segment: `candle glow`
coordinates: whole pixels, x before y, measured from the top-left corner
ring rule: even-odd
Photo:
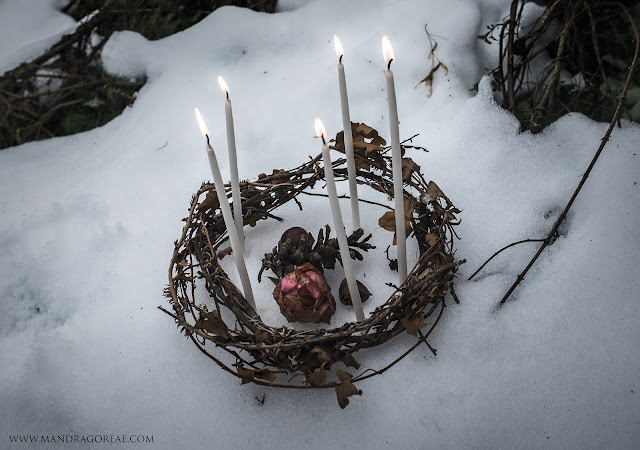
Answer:
[[[326,130],[322,122],[319,118],[316,118],[314,124],[315,125],[316,137],[321,137],[325,142],[326,140]]]
[[[336,52],[336,54],[339,58],[343,58],[341,57],[345,55],[344,54],[343,48],[339,39],[336,34],[335,36],[334,34],[334,44]]]
[[[395,58],[394,53],[389,39],[385,34],[382,38],[382,47],[383,55],[385,63],[390,64],[390,62],[394,60]]]
[[[195,113],[198,125],[203,137],[209,138],[209,132],[206,124],[198,108],[197,107],[193,109],[195,109]]]
[[[228,95],[229,93],[229,88],[227,84],[221,76],[218,76],[218,82],[222,91]]]

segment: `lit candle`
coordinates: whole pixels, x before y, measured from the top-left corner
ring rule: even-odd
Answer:
[[[209,132],[198,108],[195,108],[196,118],[202,134],[206,138],[207,142],[206,148],[214,181],[216,191],[231,244],[244,293],[244,296],[252,307],[256,310],[252,287],[248,275],[244,259],[244,254],[234,222],[225,189],[224,184],[214,151],[210,143]]]
[[[403,284],[407,276],[406,240],[403,187],[402,172],[402,160],[399,136],[399,124],[393,73],[390,68],[391,62],[395,59],[392,47],[386,34],[382,39],[382,47],[384,59],[387,64],[387,68],[385,72],[389,113],[390,132],[392,151],[392,170],[394,191],[395,216],[398,267],[399,277],[399,284]]]
[[[222,90],[226,95],[225,108],[227,137],[230,173],[232,193],[233,209],[233,215],[238,236],[240,240],[240,245],[244,248],[243,218],[241,196],[240,192],[236,150],[235,135],[231,102],[229,96],[229,89],[223,78],[219,75],[218,82]]]
[[[364,320],[364,315],[360,296],[355,276],[351,259],[337,194],[331,159],[329,152],[329,146],[326,141],[326,131],[323,124],[320,119],[315,119],[315,125],[316,135],[322,138],[322,152],[326,185],[334,226],[337,236],[342,264],[344,269],[349,291],[354,308],[357,322]]]
[[[334,34],[334,42],[336,53],[339,58],[338,67],[338,75],[344,136],[345,150],[346,156],[352,219],[352,227],[353,231],[357,230],[360,226],[359,206],[356,176],[356,169],[354,157],[353,141],[346,83],[344,67],[342,60],[344,54],[342,46],[338,37]]]

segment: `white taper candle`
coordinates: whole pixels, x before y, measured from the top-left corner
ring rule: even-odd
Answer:
[[[245,297],[251,306],[256,310],[255,301],[244,258],[244,252],[239,239],[232,215],[225,189],[224,184],[215,153],[209,142],[209,132],[198,108],[195,108],[196,117],[201,131],[203,135],[207,140],[206,148],[211,170],[214,180],[215,188],[231,244],[232,250],[235,256],[235,260]]]
[[[342,118],[344,133],[345,152],[346,156],[351,209],[352,221],[352,232],[360,228],[360,222],[358,193],[356,177],[356,168],[354,156],[353,140],[348,99],[344,67],[342,60],[344,54],[342,46],[338,37],[334,34],[334,42],[336,53],[339,58],[338,69],[338,75],[341,105]]]
[[[244,243],[245,239],[243,231],[243,225],[242,204],[239,184],[239,180],[234,126],[231,101],[229,97],[229,89],[223,78],[219,75],[218,81],[222,90],[226,95],[225,108],[226,126],[229,160],[230,178],[232,191],[233,211],[233,215],[236,228],[242,248],[245,249]]]
[[[322,152],[326,186],[332,214],[334,226],[338,241],[342,264],[344,269],[348,287],[355,313],[357,322],[364,320],[364,313],[350,254],[345,230],[341,214],[334,177],[331,159],[329,152],[329,146],[326,142],[326,131],[320,119],[316,119],[315,122],[316,135],[322,138]]]
[[[383,54],[385,61],[388,65],[385,73],[389,114],[389,118],[392,153],[392,170],[394,189],[394,197],[396,232],[397,252],[399,279],[399,284],[403,284],[407,276],[406,240],[403,187],[402,172],[402,159],[400,142],[399,137],[399,124],[393,73],[390,68],[391,63],[394,59],[393,51],[388,37],[385,35],[382,39]]]

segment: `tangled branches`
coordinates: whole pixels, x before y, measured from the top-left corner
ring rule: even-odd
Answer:
[[[499,46],[499,65],[492,72],[494,79],[494,88],[502,93],[503,106],[517,116],[523,129],[538,132],[562,115],[574,111],[580,112],[598,121],[609,121],[613,115],[624,86],[630,57],[633,53],[633,23],[640,20],[640,5],[631,1],[577,0],[550,0],[541,16],[531,24],[522,22],[527,0],[512,0],[509,16],[500,24],[489,26],[487,33],[479,37],[489,43],[497,42]],[[640,121],[640,96],[633,96],[623,106],[621,117]],[[640,79],[636,76],[634,83],[640,87]]]

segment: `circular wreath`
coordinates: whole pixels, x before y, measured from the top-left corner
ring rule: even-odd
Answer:
[[[193,197],[181,236],[176,242],[169,268],[169,284],[165,292],[174,311],[159,308],[175,319],[180,330],[206,355],[226,371],[240,378],[243,382],[285,388],[335,388],[340,406],[345,408],[349,396],[362,393],[354,383],[384,372],[425,341],[444,312],[446,294],[450,289],[457,303],[452,280],[461,261],[455,259],[453,249],[457,209],[433,181],[426,182],[417,164],[405,156],[403,160],[405,215],[419,246],[420,257],[403,284],[363,321],[348,323],[333,329],[298,330],[288,327],[273,327],[263,322],[222,268],[219,260],[229,249],[220,249],[228,239],[214,185],[205,183]],[[292,200],[302,209],[298,196],[314,194],[307,191],[325,178],[320,155],[292,170],[274,170],[272,174],[260,174],[256,180],[240,183],[244,224],[254,226],[263,219],[283,220],[272,213],[278,207]],[[358,182],[393,197],[391,161],[386,143],[374,129],[364,124],[352,124]],[[359,350],[380,345],[404,332],[417,337],[417,342],[383,369],[369,369],[356,375],[338,369],[333,380],[327,374],[333,363],[340,362],[357,370],[361,367],[354,356]],[[204,280],[205,287],[213,300],[213,305],[197,304],[195,297],[195,280]],[[346,160],[342,158],[332,162],[336,180],[347,180]],[[213,354],[207,343],[232,355],[235,363],[229,364]],[[341,131],[333,142],[332,149],[344,152],[344,142]],[[408,144],[412,138],[402,143],[402,148],[426,149]],[[230,326],[223,319],[235,315],[235,323]],[[363,235],[361,229],[359,235],[350,237],[350,245]],[[391,229],[395,229],[395,220],[387,220]],[[288,381],[278,381],[278,375],[286,376]],[[361,199],[388,209],[385,205]],[[392,210],[385,215],[394,219]],[[231,188],[227,185],[226,190],[229,196]],[[427,323],[430,315],[436,318]]]

